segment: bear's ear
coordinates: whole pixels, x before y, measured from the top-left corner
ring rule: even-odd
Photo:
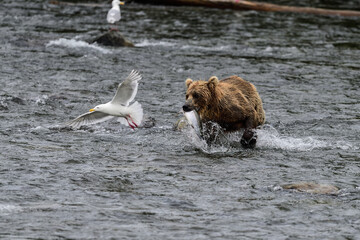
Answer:
[[[211,76],[213,77],[210,77],[207,83],[208,87],[210,90],[214,90],[217,85],[219,82],[218,78],[215,76]]]
[[[189,88],[189,87],[193,81],[192,79],[188,78],[187,80],[186,78],[185,84],[186,82],[186,87]]]

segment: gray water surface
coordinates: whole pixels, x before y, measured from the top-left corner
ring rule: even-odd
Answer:
[[[45,1],[4,1],[0,1],[0,143],[0,238],[9,239],[326,239],[360,239],[360,233],[360,41],[360,19],[280,13],[262,13],[188,7],[171,7],[129,4],[123,7],[119,30],[135,44],[135,48],[110,48],[86,43],[109,29],[105,21],[107,7],[63,6],[52,5]],[[206,79],[213,75],[224,78],[236,74],[255,84],[263,100],[267,121],[265,127],[260,128],[257,149],[246,150],[226,142],[209,148],[189,131],[173,131],[173,125],[181,116],[180,111],[185,99],[185,78]],[[133,70],[138,69],[143,77],[136,99],[142,104],[146,116],[155,120],[155,126],[133,130],[114,121],[110,121],[76,130],[64,128],[63,123],[87,111],[96,105],[111,100],[118,84]],[[316,195],[282,190],[279,185],[303,181],[336,185],[341,189],[338,195]],[[353,7],[359,1],[350,1],[349,5],[328,5],[328,7]],[[239,136],[229,136],[229,141],[237,142]]]

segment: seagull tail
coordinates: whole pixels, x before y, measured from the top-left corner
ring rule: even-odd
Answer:
[[[141,123],[143,118],[143,110],[141,104],[136,101],[131,105],[127,108],[129,108],[129,114],[133,122],[138,126],[140,126]]]

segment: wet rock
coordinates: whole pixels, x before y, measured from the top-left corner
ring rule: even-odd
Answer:
[[[5,97],[6,101],[10,101],[16,103],[20,105],[25,105],[25,101],[22,99],[18,97],[8,95],[4,95],[4,99]]]
[[[0,111],[6,110],[10,109],[8,107],[8,104],[5,102],[1,100],[0,103]]]
[[[92,126],[83,125],[81,126],[77,129],[90,132],[94,132],[95,130],[90,127]],[[74,131],[74,128],[73,129]]]
[[[289,190],[295,190],[300,192],[304,192],[314,194],[338,194],[338,193],[340,189],[337,187],[332,185],[324,184],[320,184],[309,182],[299,182],[301,183],[287,184],[280,186],[284,189]]]
[[[96,43],[95,42],[101,45],[107,46],[120,47],[134,47],[134,44],[127,39],[118,31],[115,30],[111,30],[92,41],[92,43]]]
[[[18,97],[11,97],[11,101],[21,105],[25,105],[25,101],[22,99]]]
[[[11,104],[14,103],[21,105],[25,105],[26,104],[25,100],[21,99],[21,98],[5,94],[0,96],[0,111],[3,110],[9,110],[9,105],[13,105]]]
[[[49,127],[49,131],[50,130],[61,132],[68,132],[73,131],[73,128],[69,126],[59,125],[60,126],[55,126]]]
[[[150,117],[146,117],[148,116],[144,117],[143,123],[141,127],[146,128],[151,128],[155,126],[156,124],[156,120],[154,118]]]

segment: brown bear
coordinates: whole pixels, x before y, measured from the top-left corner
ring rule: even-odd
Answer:
[[[200,80],[196,81],[189,79],[186,80],[186,85],[187,89],[186,94],[186,102],[182,109],[186,112],[194,110],[199,114],[202,123],[211,122],[216,122],[227,132],[231,132],[245,129],[240,143],[247,148],[251,148],[255,147],[256,141],[256,134],[254,129],[265,123],[265,113],[262,105],[262,101],[254,85],[237,76],[231,76],[219,81],[217,77],[213,76],[207,81]]]

